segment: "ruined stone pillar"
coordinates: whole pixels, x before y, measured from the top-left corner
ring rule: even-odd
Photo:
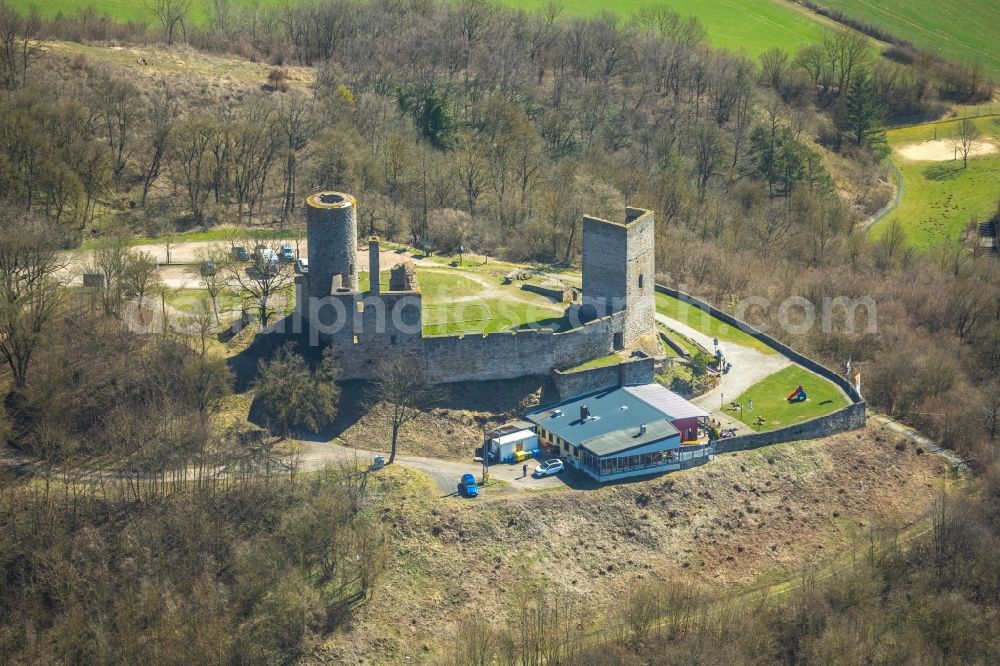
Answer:
[[[372,295],[380,295],[380,253],[379,240],[377,236],[371,236],[368,241],[369,261],[370,291]]]

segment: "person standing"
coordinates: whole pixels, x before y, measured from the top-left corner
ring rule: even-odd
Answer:
[[[529,465],[525,464],[522,467],[522,478],[526,478],[528,470],[528,466]]]

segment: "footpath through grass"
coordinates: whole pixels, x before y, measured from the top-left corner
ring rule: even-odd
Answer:
[[[775,350],[747,333],[726,323],[694,305],[662,293],[656,292],[656,308],[657,312],[686,325],[705,335],[727,342],[751,348],[766,354],[777,354]]]
[[[818,0],[819,4],[843,11],[846,15],[880,27],[895,35],[955,62],[981,62],[987,72],[995,78],[1000,78],[1000,42],[997,37],[1000,26],[1000,3],[994,0],[891,0]]]
[[[473,334],[480,333],[493,333],[527,327],[550,328],[556,331],[563,330],[567,325],[564,319],[551,310],[520,301],[515,301],[498,298],[485,298],[472,301],[431,305],[425,305],[423,313],[424,320],[423,331],[424,335],[443,335],[461,333]]]
[[[889,131],[887,136],[893,149],[892,158],[903,178],[905,191],[899,207],[888,214],[872,228],[872,233],[878,235],[884,231],[890,220],[898,218],[906,234],[908,245],[924,250],[936,244],[957,242],[970,218],[986,221],[995,210],[1000,193],[1000,153],[969,158],[967,167],[963,167],[962,160],[935,161],[916,161],[905,159],[897,151],[904,146],[937,139],[946,141],[955,133],[960,121],[932,123]],[[1000,144],[1000,117],[984,117],[975,121],[981,137]]]
[[[735,400],[742,405],[744,409],[732,411],[727,408],[728,413],[758,431],[777,429],[831,413],[849,404],[848,400],[834,384],[794,364],[773,374],[754,385]],[[803,402],[789,402],[787,398],[801,384],[809,398]],[[764,423],[756,426],[758,417],[763,417]],[[753,402],[753,410],[748,409],[751,398]]]

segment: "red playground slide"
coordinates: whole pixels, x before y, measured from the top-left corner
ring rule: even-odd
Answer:
[[[786,399],[786,401],[792,401],[801,400],[805,399],[806,394],[802,385],[799,385]]]

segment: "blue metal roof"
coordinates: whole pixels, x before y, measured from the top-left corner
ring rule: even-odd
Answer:
[[[646,403],[622,388],[614,388],[575,397],[562,402],[535,409],[525,414],[525,418],[540,427],[575,445],[579,445],[589,440],[623,430],[638,429],[640,425],[663,422],[672,430],[676,432],[664,413]],[[581,421],[581,408],[586,404],[591,418]],[[651,429],[650,436],[655,432],[662,436],[666,430],[661,428]]]
[[[679,449],[681,445],[678,429],[667,421],[654,421],[646,426],[645,430],[635,427],[619,430],[589,439],[582,442],[581,446],[595,455],[599,456],[616,455],[641,447],[656,443],[662,443],[661,449]],[[673,442],[666,441],[673,438]]]

